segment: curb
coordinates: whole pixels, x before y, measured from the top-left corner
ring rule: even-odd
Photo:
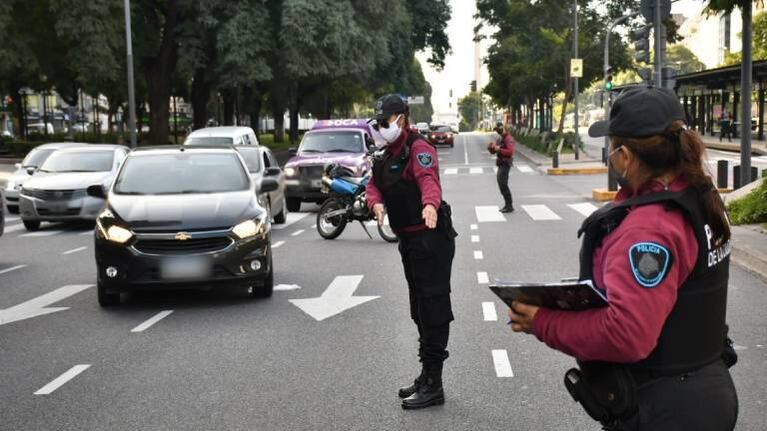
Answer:
[[[590,175],[605,174],[609,171],[607,167],[591,167],[587,168],[551,168],[547,169],[547,174],[556,176],[569,175]]]
[[[742,246],[733,246],[731,254],[731,261],[749,272],[767,282],[767,256],[748,247]]]
[[[730,144],[710,142],[704,142],[705,147],[717,150],[735,152],[740,153],[740,146],[737,144]],[[754,148],[752,145],[751,154],[761,156],[767,155],[767,150],[759,148]]]
[[[610,191],[604,188],[596,188],[592,190],[592,200],[599,202],[606,202],[614,200],[614,199],[618,191]]]

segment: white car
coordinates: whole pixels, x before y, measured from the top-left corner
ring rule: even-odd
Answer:
[[[9,213],[14,214],[19,214],[19,192],[26,181],[29,180],[36,171],[47,159],[52,154],[59,149],[70,148],[81,146],[87,146],[90,144],[68,143],[52,143],[50,144],[44,144],[36,147],[29,152],[22,162],[15,165],[15,170],[9,178],[4,191],[4,199]]]
[[[209,127],[196,130],[189,134],[183,145],[209,146],[252,145],[260,145],[254,132],[250,127],[227,126],[221,127]]]

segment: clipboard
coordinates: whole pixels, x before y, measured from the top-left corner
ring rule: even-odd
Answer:
[[[533,283],[511,282],[497,280],[494,284],[489,285],[490,290],[494,293],[509,306],[516,300],[529,304],[557,310],[578,311],[594,308],[604,307],[608,305],[607,297],[595,288],[590,280],[576,281],[566,281],[551,283]]]

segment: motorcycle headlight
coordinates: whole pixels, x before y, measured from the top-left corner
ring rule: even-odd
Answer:
[[[232,232],[240,239],[245,239],[264,234],[267,228],[264,219],[253,219],[244,221],[233,227]]]
[[[111,242],[119,244],[125,244],[133,238],[133,233],[129,230],[120,226],[116,225],[112,225],[105,228],[102,222],[101,218],[99,218],[96,223],[98,231],[103,238]]]
[[[288,167],[286,168],[285,169],[285,175],[288,177],[292,177],[296,175],[297,173],[297,169],[292,167]]]

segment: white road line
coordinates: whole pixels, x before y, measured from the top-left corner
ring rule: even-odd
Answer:
[[[25,228],[22,224],[18,224],[18,225],[5,226],[4,233],[8,233],[24,230]]]
[[[559,216],[545,205],[522,205],[522,209],[535,221],[560,220],[562,219]]]
[[[297,290],[301,288],[299,285],[293,284],[279,284],[274,286],[273,290],[276,291],[286,291]]]
[[[473,250],[474,259],[477,260],[482,260],[483,258],[483,252],[480,250],[475,250],[474,252]]]
[[[476,230],[478,229],[478,225],[476,224],[471,224],[470,226],[470,230]]]
[[[569,207],[578,212],[586,217],[590,216],[592,213],[598,209],[596,206],[590,203],[580,203],[578,204],[568,204],[568,208]]]
[[[456,175],[458,172],[458,168],[446,168],[444,172],[445,175]]]
[[[305,212],[306,213],[295,213],[288,213],[285,224],[273,225],[272,228],[278,230],[282,230],[299,221],[310,214]]]
[[[495,305],[493,302],[482,302],[482,306],[484,321],[497,321],[497,315]]]
[[[292,233],[291,232],[291,236],[297,236],[305,232],[305,229],[300,229],[296,231]]]
[[[272,245],[272,249],[275,249],[280,247],[285,244],[285,241],[279,241],[273,244]]]
[[[488,272],[477,272],[477,278],[478,284],[488,284],[489,282]]]
[[[131,330],[131,332],[135,333],[139,333],[144,331],[172,313],[173,313],[173,310],[167,310],[160,312],[155,315],[141,324]]]
[[[506,220],[505,216],[499,212],[499,208],[496,206],[476,206],[475,211],[477,218],[478,222],[505,222]]]
[[[94,233],[95,232],[91,230],[89,231],[85,231],[78,234],[78,235],[83,236],[93,235]]]
[[[63,255],[67,255],[75,253],[86,250],[89,247],[84,246],[82,247],[80,247],[69,250],[61,253]]]
[[[28,265],[17,265],[12,267],[0,270],[0,275],[11,272],[16,270],[21,269],[27,266]]]
[[[317,225],[315,224],[311,226],[311,229],[316,229],[317,227]]]
[[[472,235],[471,237],[471,241],[472,243],[476,243],[480,242],[480,238],[479,235]]]
[[[34,395],[46,395],[50,394],[81,373],[90,367],[90,364],[81,364],[73,367],[60,376],[55,379],[34,393]]]
[[[467,165],[469,164],[468,154],[467,145],[467,139],[465,136],[463,140],[464,154],[464,164]]]
[[[32,232],[20,235],[20,237],[45,237],[52,236],[63,232],[61,231],[39,231],[37,232]]]
[[[525,173],[534,173],[534,171],[529,165],[525,164],[517,164],[516,167],[520,172]]]
[[[16,216],[8,216],[5,218],[6,222],[10,222],[19,221],[20,219],[20,217]]]
[[[469,173],[473,175],[480,174],[484,173],[483,172],[483,168],[479,167],[472,167],[471,169],[470,167]]]
[[[501,378],[506,377],[512,377],[514,376],[508,356],[506,349],[499,349],[497,350],[492,350],[493,361],[497,377]]]
[[[498,167],[496,166],[493,167],[493,172],[497,174],[498,170]]]

